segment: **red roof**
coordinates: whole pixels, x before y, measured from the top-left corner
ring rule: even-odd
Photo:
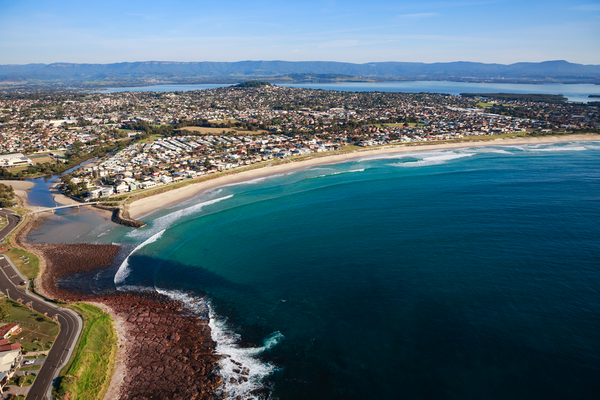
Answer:
[[[0,345],[0,352],[16,350],[18,350],[21,348],[21,344],[19,343],[14,343],[10,344]]]

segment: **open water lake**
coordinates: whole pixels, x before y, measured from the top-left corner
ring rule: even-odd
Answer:
[[[353,82],[331,83],[283,84],[275,84],[279,86],[342,91],[349,91],[416,92],[444,93],[455,95],[462,93],[518,93],[529,94],[533,93],[550,94],[562,94],[571,102],[582,102],[595,101],[599,99],[589,98],[588,95],[600,94],[600,86],[592,84],[526,84],[480,83],[437,81],[398,81],[396,82]],[[231,86],[230,84],[198,84],[194,85],[159,85],[140,87],[130,87],[112,88],[96,91],[98,93],[137,92],[166,92],[199,90]]]

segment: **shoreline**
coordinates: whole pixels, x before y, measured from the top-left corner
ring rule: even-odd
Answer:
[[[389,154],[418,152],[422,151],[452,149],[492,146],[506,146],[528,144],[546,144],[591,141],[600,141],[600,134],[582,134],[558,136],[517,138],[511,139],[497,139],[471,142],[439,143],[412,145],[379,147],[381,148],[360,150],[349,153],[329,155],[298,161],[294,161],[277,165],[268,165],[255,169],[233,173],[196,183],[192,183],[183,187],[152,195],[136,200],[129,204],[129,212],[132,219],[138,219],[158,210],[175,205],[199,195],[207,191],[227,184],[238,183],[254,179],[266,177],[271,175],[323,165],[347,162],[365,157]]]
[[[95,294],[88,290],[79,291],[91,275],[110,267],[118,252],[120,246],[112,245],[78,244],[42,244],[27,242],[26,237],[29,232],[38,228],[42,218],[30,217],[14,236],[14,245],[36,254],[40,260],[40,273],[37,278],[36,291],[48,299],[56,298],[74,303],[81,302],[99,307],[111,316],[117,337],[117,353],[104,399],[118,398],[123,399],[149,398],[156,396],[207,400],[216,398],[212,395],[222,383],[222,379],[216,371],[220,356],[214,353],[216,345],[212,339],[207,317],[197,315],[187,310],[184,303],[157,292],[107,292]],[[173,389],[171,378],[177,374],[184,384]],[[57,280],[72,279],[65,287]]]

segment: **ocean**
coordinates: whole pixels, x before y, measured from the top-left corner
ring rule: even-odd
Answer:
[[[551,94],[562,94],[571,102],[586,102],[597,100],[589,97],[589,95],[600,94],[600,86],[592,84],[561,84],[557,83],[533,84],[487,83],[436,81],[396,81],[392,82],[356,82],[322,83],[276,84],[278,86],[353,92],[359,91],[361,92],[370,91],[414,93],[418,92],[441,93],[456,95],[463,93],[515,93],[530,94],[534,93]],[[189,91],[231,86],[231,84],[173,84],[171,85],[158,85],[139,87],[126,87],[110,88],[96,91],[92,93],[144,92],[152,91],[157,92]]]
[[[217,351],[225,356],[220,364],[225,383],[222,393],[247,399],[599,399],[600,393],[600,141],[556,144],[482,147],[447,150],[431,150],[359,159],[332,165],[325,165],[221,187],[180,204],[142,218],[149,226],[138,230],[113,225],[103,231],[98,226],[78,239],[99,243],[122,243],[133,251],[110,278],[119,290],[156,290],[182,300],[191,308],[208,313]],[[238,383],[243,375],[249,381]]]

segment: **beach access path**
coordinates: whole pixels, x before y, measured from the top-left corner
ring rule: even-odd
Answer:
[[[49,301],[29,292],[26,285],[22,286],[21,284],[28,281],[20,273],[11,261],[6,255],[2,255],[0,261],[0,290],[13,299],[21,298],[25,304],[31,302],[34,310],[42,314],[46,313],[49,318],[57,316],[60,327],[59,333],[45,361],[27,395],[27,399],[44,400],[51,398],[51,389],[52,383],[69,360],[83,325],[79,316],[73,311],[59,307]],[[14,228],[10,229],[11,223],[0,232],[0,239],[3,240]],[[3,216],[11,214],[18,222],[18,218],[6,210],[0,210]],[[9,222],[13,219],[9,217]]]

